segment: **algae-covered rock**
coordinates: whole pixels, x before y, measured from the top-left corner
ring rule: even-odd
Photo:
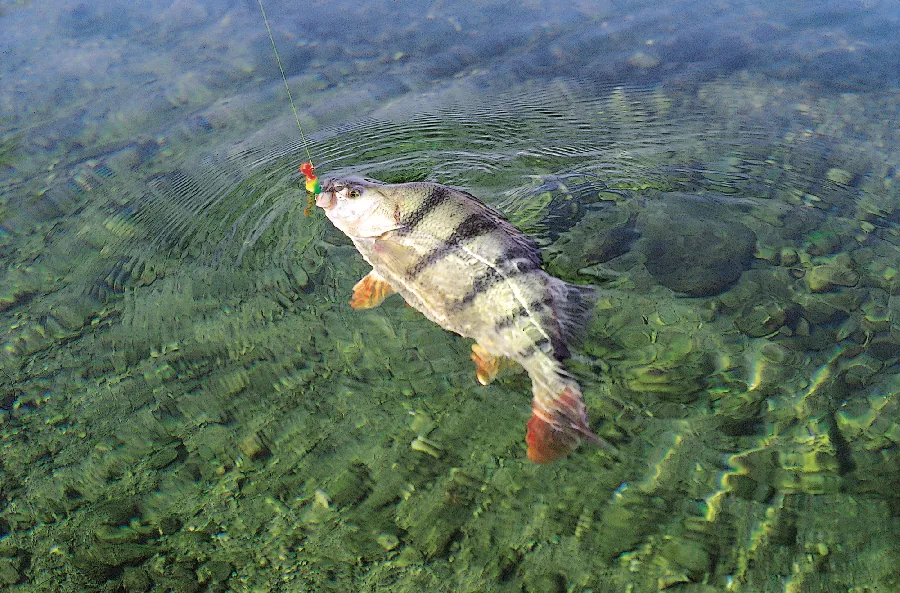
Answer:
[[[838,168],[831,168],[826,173],[826,178],[830,181],[834,183],[846,185],[850,183],[853,178],[853,174],[846,170]]]
[[[773,333],[779,329],[785,322],[787,314],[784,308],[777,302],[770,300],[765,302],[753,305],[745,309],[740,315],[735,318],[734,324],[741,332],[751,337],[762,337]]]
[[[699,198],[688,200],[678,195],[665,195],[665,204],[657,205],[639,218],[638,227],[644,237],[641,246],[648,270],[656,281],[674,291],[693,297],[699,297],[716,295],[732,285],[751,264],[756,248],[756,237],[753,231],[727,214],[726,209],[714,203],[699,203]]]
[[[833,258],[823,258],[814,260],[813,266],[804,276],[811,292],[827,292],[832,290],[836,287],[849,287],[856,286],[859,281],[859,274],[853,269],[849,254],[842,253]]]
[[[900,442],[900,418],[897,413],[900,406],[895,398],[888,397],[880,394],[883,389],[890,389],[900,381],[893,379],[893,386],[889,380],[876,387],[871,395],[845,403],[835,415],[836,426],[844,438],[868,451],[891,448]]]
[[[698,579],[711,568],[712,558],[708,550],[698,541],[684,537],[673,537],[663,543],[660,547],[659,554],[664,558],[683,570],[690,579]]]
[[[761,419],[759,415],[762,403],[766,394],[761,390],[744,390],[737,392],[729,391],[721,398],[717,412],[720,430],[726,435],[737,436],[752,432]]]
[[[816,256],[824,256],[835,252],[841,246],[841,239],[836,232],[829,230],[819,230],[810,234],[807,239],[806,250],[809,255]]]
[[[692,336],[676,331],[659,331],[653,342],[638,349],[632,349],[618,367],[623,376],[625,386],[632,391],[640,393],[651,393],[662,400],[677,403],[688,403],[697,399],[699,392],[704,388],[704,378],[710,370],[709,360],[705,352],[698,349],[696,341]]]
[[[568,589],[568,585],[567,580],[563,574],[546,569],[527,572],[524,579],[524,593],[565,593]]]
[[[292,261],[287,267],[287,271],[293,288],[299,291],[306,289],[310,280],[309,275],[300,263],[296,261]]]
[[[196,593],[201,589],[201,585],[193,568],[190,563],[182,562],[170,566],[166,566],[162,575],[154,576],[154,579],[159,586],[172,593]]]
[[[22,558],[18,557],[12,558],[0,558],[0,585],[11,586],[17,584],[22,578],[20,571],[22,564]]]
[[[446,554],[451,543],[459,535],[459,530],[471,516],[480,488],[460,473],[454,472],[447,477],[441,480],[430,490],[413,493],[410,497],[399,505],[397,515],[397,524],[407,532],[409,540],[428,558],[434,558]]]
[[[335,508],[341,508],[345,506],[360,503],[372,490],[370,469],[362,463],[352,463],[326,484],[326,490]]]
[[[424,559],[422,554],[418,550],[411,546],[408,546],[403,548],[394,561],[395,565],[399,567],[403,567],[420,564]]]
[[[126,593],[144,593],[152,588],[152,582],[146,570],[141,567],[135,567],[129,566],[124,569],[122,576],[122,585]]]
[[[841,368],[844,374],[843,378],[848,387],[855,388],[863,387],[869,384],[879,371],[883,368],[884,364],[882,361],[863,353],[847,361],[842,361]]]
[[[380,533],[376,538],[377,543],[383,548],[387,551],[394,550],[399,544],[399,538],[395,535],[391,533]]]
[[[124,543],[112,544],[95,542],[75,551],[72,560],[73,565],[87,577],[99,581],[106,580],[112,576],[120,567],[128,565],[137,565],[153,555],[155,551],[153,546],[133,543]]]
[[[817,325],[827,323],[844,316],[848,315],[857,309],[861,304],[864,294],[860,289],[852,288],[845,288],[835,292],[813,293],[799,293],[794,296],[794,300],[800,307],[801,314],[810,324]]]
[[[647,534],[653,531],[665,513],[663,500],[651,496],[637,488],[628,488],[601,512],[599,523],[603,526],[602,536],[596,541],[601,558],[611,560],[623,552],[633,549]]]
[[[233,571],[233,567],[230,563],[219,560],[212,560],[201,565],[197,572],[198,579],[201,584],[217,584],[226,583],[229,579]]]
[[[867,293],[865,300],[861,303],[860,308],[862,315],[860,322],[861,328],[868,332],[877,332],[886,331],[890,329],[893,317],[891,309],[891,301],[896,299],[883,290],[878,288],[870,288]]]
[[[74,331],[81,329],[90,317],[95,314],[95,309],[90,307],[90,302],[87,298],[78,301],[61,304],[56,306],[52,309],[50,314],[65,330]]]
[[[771,492],[818,494],[837,492],[842,482],[839,475],[840,463],[834,441],[829,433],[826,422],[811,420],[803,424],[797,424],[791,432],[782,436],[775,442],[731,456],[729,462],[737,471],[726,473],[723,482],[732,493],[745,498],[761,500],[760,496],[768,497]]]
[[[796,265],[799,261],[799,256],[796,249],[791,246],[786,246],[781,249],[780,254],[780,265],[788,267]]]
[[[877,359],[884,361],[889,361],[900,357],[900,345],[893,338],[889,332],[881,332],[871,337],[866,345],[868,353]]]

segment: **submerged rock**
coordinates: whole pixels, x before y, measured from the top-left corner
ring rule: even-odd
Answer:
[[[675,330],[661,330],[654,332],[655,340],[639,349],[622,344],[629,349],[628,358],[620,363],[623,383],[629,390],[639,393],[652,393],[661,400],[678,403],[688,403],[695,401],[704,387],[704,379],[710,370],[709,360],[705,353],[697,348],[698,345],[694,336]]]
[[[20,558],[0,558],[0,585],[11,586],[17,584],[21,579],[20,567],[22,563]]]
[[[821,258],[815,261],[813,266],[805,276],[810,290],[817,293],[833,291],[837,286],[848,287],[856,286],[859,280],[859,275],[853,268],[849,255],[844,253],[832,258]]]
[[[122,586],[126,593],[143,593],[150,590],[152,586],[152,582],[146,571],[140,567],[126,566],[123,572],[122,579]]]
[[[750,337],[762,337],[776,332],[786,321],[787,313],[779,303],[771,300],[747,307],[740,315],[736,317],[734,323],[738,330]]]
[[[645,239],[642,243],[642,250],[646,260],[646,267],[655,280],[669,289],[693,297],[713,296],[720,293],[737,281],[753,260],[756,242],[755,233],[740,222],[718,202],[674,194],[665,196],[665,203],[657,205],[639,220],[639,226]]]
[[[639,235],[635,227],[635,222],[626,209],[615,209],[610,207],[591,211],[586,214],[582,220],[545,251],[545,257],[550,270],[565,275],[574,275],[584,268],[594,265],[608,262],[628,252]]]

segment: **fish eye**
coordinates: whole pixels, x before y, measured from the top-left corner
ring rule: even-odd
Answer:
[[[348,197],[351,198],[357,198],[361,195],[360,191],[355,189],[351,189],[348,193]]]

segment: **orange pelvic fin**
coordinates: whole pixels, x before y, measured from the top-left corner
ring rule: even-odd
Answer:
[[[511,361],[508,358],[496,356],[490,353],[483,347],[477,343],[472,345],[472,352],[471,357],[476,366],[476,377],[480,384],[485,386],[491,383],[501,371],[508,367]]]
[[[368,309],[376,307],[382,303],[386,297],[394,292],[393,288],[373,270],[357,283],[353,289],[353,294],[349,304],[354,309]]]

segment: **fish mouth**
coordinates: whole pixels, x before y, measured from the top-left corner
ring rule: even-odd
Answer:
[[[334,180],[329,178],[325,183],[321,192],[316,196],[315,201],[316,205],[324,210],[328,210],[334,207],[336,203],[336,193],[334,190]]]

